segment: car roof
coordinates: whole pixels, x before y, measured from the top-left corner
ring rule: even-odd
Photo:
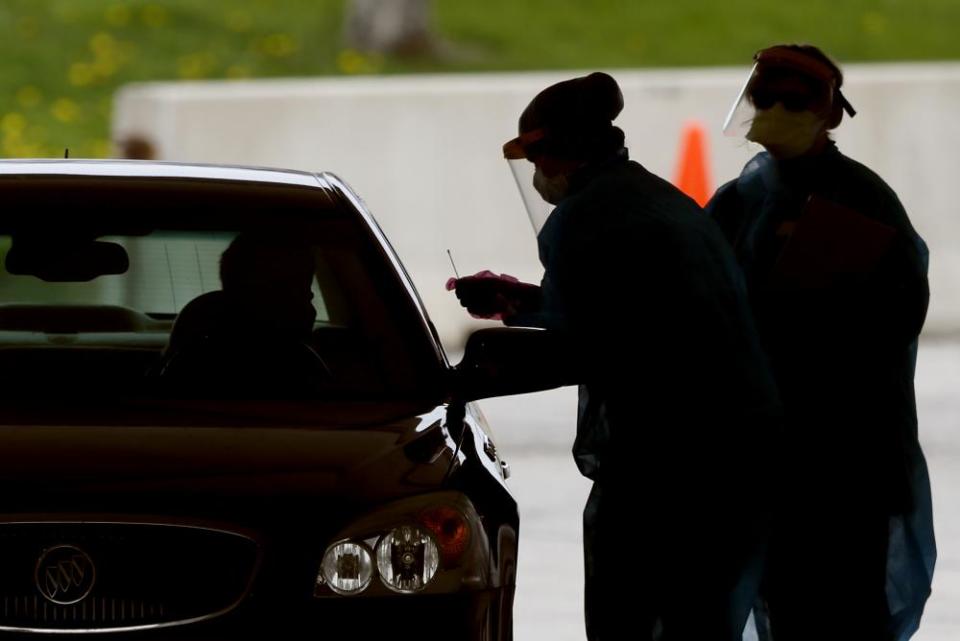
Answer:
[[[229,182],[251,182],[316,188],[331,192],[335,190],[325,175],[301,171],[258,167],[134,160],[42,159],[38,160],[0,160],[0,180],[13,177],[34,176],[90,177],[105,178],[146,178],[218,181]]]

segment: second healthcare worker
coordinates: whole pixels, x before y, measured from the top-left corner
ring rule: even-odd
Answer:
[[[776,641],[808,639],[882,641],[907,639],[916,630],[930,587],[935,556],[928,475],[918,440],[913,380],[918,338],[928,305],[927,250],[893,191],[872,171],[841,154],[827,133],[854,111],[842,92],[843,73],[823,52],[813,46],[781,45],[758,52],[748,81],[725,127],[767,148],[748,163],[739,178],[720,188],[706,211],[721,225],[743,268],[759,332],[779,388],[786,415],[786,490],[779,500],[763,591],[768,605],[771,630]]]

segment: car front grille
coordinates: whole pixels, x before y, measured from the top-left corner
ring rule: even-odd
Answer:
[[[144,625],[165,620],[164,607],[163,603],[150,603],[140,600],[112,598],[98,598],[91,595],[81,603],[68,606],[59,605],[48,602],[44,597],[34,595],[21,597],[3,597],[2,609],[4,622],[15,622],[20,624],[8,627],[39,627],[45,629],[68,629],[77,628],[86,629],[109,628]]]
[[[134,629],[179,624],[213,617],[233,609],[247,593],[257,566],[259,551],[256,541],[236,533],[212,529],[174,525],[118,523],[0,523],[0,630],[70,631]]]

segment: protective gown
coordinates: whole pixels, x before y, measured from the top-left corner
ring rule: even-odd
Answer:
[[[569,192],[550,215],[537,239],[544,272],[538,309],[504,319],[508,324],[546,328],[566,337],[566,364],[582,372],[575,459],[580,471],[595,482],[584,512],[587,629],[589,639],[652,638],[655,629],[674,639],[738,639],[757,589],[768,521],[764,496],[770,489],[780,422],[778,396],[756,335],[740,270],[719,229],[691,199],[631,160],[625,152],[581,170],[571,178]]]
[[[817,638],[908,639],[917,628],[928,595],[936,556],[929,479],[918,440],[914,379],[918,339],[930,297],[927,282],[928,252],[893,191],[868,168],[842,155],[831,142],[822,154],[780,162],[763,152],[747,164],[741,176],[720,189],[706,209],[721,226],[743,268],[759,334],[777,383],[785,411],[783,498],[778,501],[764,590],[770,602],[772,631],[777,641],[812,634]]]

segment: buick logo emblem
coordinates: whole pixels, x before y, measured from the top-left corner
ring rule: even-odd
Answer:
[[[69,545],[60,545],[45,550],[37,562],[35,573],[35,585],[44,598],[53,603],[61,605],[70,605],[80,602],[90,594],[96,580],[96,569],[90,557],[79,548]]]

